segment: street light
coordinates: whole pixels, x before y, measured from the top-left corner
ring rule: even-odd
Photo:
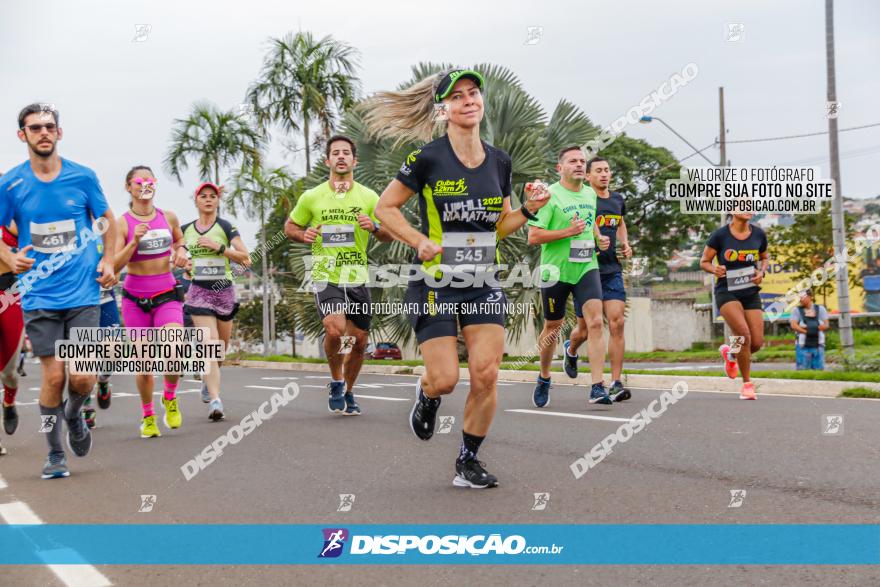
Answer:
[[[639,123],[646,124],[650,123],[656,120],[662,124],[690,147],[705,160],[715,167],[724,166],[724,163],[716,163],[709,159],[696,147],[663,120],[661,118],[654,116],[643,116],[639,119]]]

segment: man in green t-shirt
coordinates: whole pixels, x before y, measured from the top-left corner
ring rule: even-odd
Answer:
[[[371,297],[366,285],[368,278],[367,247],[370,233],[382,242],[392,241],[392,235],[380,227],[373,212],[379,195],[353,180],[353,170],[357,163],[355,144],[349,137],[338,135],[330,138],[326,146],[326,164],[330,170],[329,180],[303,193],[285,224],[285,233],[291,239],[312,245],[312,259],[311,278],[315,286],[316,305],[325,329],[324,348],[331,373],[329,408],[331,412],[352,415],[361,414],[352,390],[362,365],[371,319]]]
[[[606,250],[610,243],[608,237],[602,236],[595,223],[597,195],[589,185],[585,185],[586,171],[586,158],[580,146],[570,146],[560,151],[556,168],[560,175],[560,181],[550,186],[550,201],[538,211],[536,220],[529,221],[529,245],[541,245],[542,283],[542,299],[545,322],[539,341],[541,371],[532,397],[535,407],[549,406],[550,370],[552,358],[563,328],[568,296],[573,296],[576,309],[581,309],[585,326],[589,333],[588,350],[592,375],[592,383],[589,399],[590,403],[612,404],[603,382],[605,352],[603,340],[602,293],[596,251],[597,240],[599,250]]]

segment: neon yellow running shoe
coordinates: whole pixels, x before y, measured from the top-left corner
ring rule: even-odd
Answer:
[[[145,438],[160,437],[161,435],[160,431],[156,423],[156,419],[154,415],[151,415],[143,418],[140,428],[141,434],[141,438]]]
[[[161,420],[165,423],[165,427],[171,430],[176,428],[180,428],[180,426],[183,422],[183,417],[180,412],[180,407],[177,402],[177,398],[171,399],[162,398],[162,405],[165,406],[165,417]]]

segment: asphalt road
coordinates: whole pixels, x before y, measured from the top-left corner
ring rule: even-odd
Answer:
[[[880,523],[877,465],[880,455],[880,401],[769,396],[745,403],[732,394],[692,392],[578,480],[568,466],[621,424],[659,396],[660,391],[634,390],[633,400],[611,406],[589,405],[583,388],[555,384],[548,409],[533,409],[529,384],[501,383],[496,420],[479,456],[500,480],[498,489],[474,492],[451,485],[467,382],[443,402],[439,416],[455,416],[450,431],[423,443],[414,437],[406,423],[413,396],[413,376],[363,375],[357,391],[364,415],[346,418],[327,412],[325,378],[321,374],[237,368],[224,368],[225,423],[211,423],[197,393],[200,384],[189,379],[180,386],[184,427],[147,441],[138,437],[139,409],[132,376],[115,376],[111,410],[99,411],[92,453],[82,460],[69,455],[71,477],[47,482],[38,478],[46,453],[45,439],[37,431],[37,367],[32,365],[20,393],[22,423],[16,435],[1,437],[10,454],[0,458],[0,471],[7,487],[0,489],[0,505],[21,500],[45,523],[318,523],[325,524],[388,523],[700,523]],[[880,583],[880,570],[870,567],[689,566],[555,566],[370,567],[97,566],[98,571],[117,585],[333,584],[338,585],[480,584],[491,585],[701,585],[808,584],[863,585]],[[291,380],[300,385],[301,395],[188,482],[179,467]],[[62,585],[47,567],[1,567],[3,585]],[[843,415],[843,434],[822,434],[823,415]],[[337,512],[339,494],[356,494],[351,512]],[[532,511],[536,491],[551,494],[545,511]],[[142,494],[156,495],[156,506],[148,513],[138,511]],[[735,489],[747,490],[741,507],[728,507]],[[622,545],[595,545],[599,548],[626,548]]]

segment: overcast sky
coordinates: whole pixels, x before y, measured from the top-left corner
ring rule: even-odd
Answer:
[[[168,145],[172,120],[188,115],[192,102],[207,99],[223,109],[236,108],[260,67],[268,38],[300,29],[346,41],[361,51],[361,75],[365,92],[392,88],[410,76],[409,66],[420,61],[447,61],[463,65],[489,61],[510,67],[549,111],[562,97],[578,104],[599,126],[611,123],[691,61],[700,68],[696,78],[653,112],[699,148],[710,144],[719,134],[717,87],[724,85],[729,141],[827,131],[824,18],[822,0],[710,2],[596,1],[437,3],[339,0],[331,3],[248,0],[116,2],[42,0],[38,3],[4,0],[0,4],[0,171],[23,162],[27,151],[15,136],[17,112],[32,100],[57,104],[66,136],[60,145],[61,155],[96,169],[115,212],[127,206],[123,175],[134,164],[150,164],[161,178],[156,203],[174,209],[187,221],[195,211],[184,197],[195,187],[197,178],[191,173],[181,187],[160,170]],[[880,34],[880,2],[873,0],[836,1],[837,85],[840,129],[880,122]],[[880,127],[840,134],[843,194],[859,198],[879,196],[877,170],[880,165]],[[819,165],[828,176],[828,137],[824,135],[781,142],[730,144],[727,155],[734,165]],[[680,159],[693,151],[659,123],[626,127],[627,134],[669,148]],[[275,148],[269,164],[291,164],[298,172],[304,168],[303,158],[283,160]],[[255,224],[239,218],[246,242],[253,245]],[[539,43],[527,43],[528,27],[544,27]],[[139,24],[151,27],[145,40],[134,42]],[[718,150],[705,151],[710,159],[718,160]]]

